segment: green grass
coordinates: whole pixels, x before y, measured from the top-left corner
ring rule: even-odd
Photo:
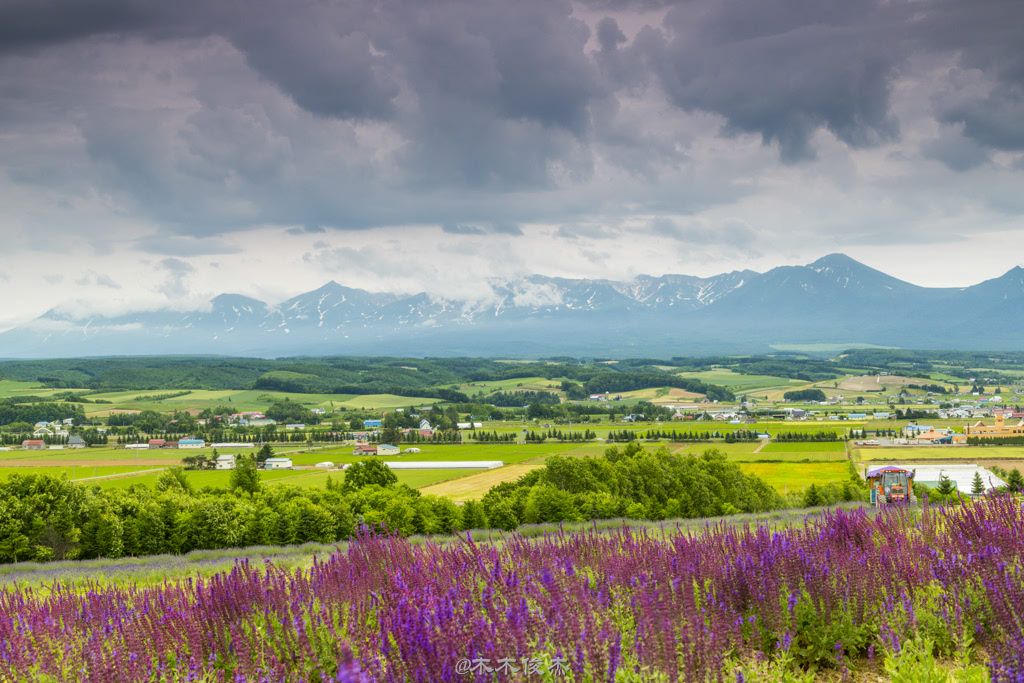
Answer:
[[[730,456],[737,455],[750,455],[760,445],[759,441],[754,443],[699,443],[667,444],[670,451],[678,453],[689,453],[698,455],[709,449],[716,449]]]
[[[58,391],[67,391],[63,390],[48,389],[40,387],[39,382],[28,382],[5,380],[0,380],[0,398],[8,398],[14,396],[23,396],[28,395],[46,397]]]
[[[846,452],[845,442],[822,442],[818,443],[812,442],[771,442],[761,450],[762,453],[783,452]]]
[[[740,463],[741,469],[749,474],[753,474],[760,477],[779,492],[802,492],[804,487],[815,484],[841,483],[849,478],[849,466],[845,463],[831,463],[813,462],[811,463]]]
[[[807,384],[800,380],[792,380],[788,378],[763,375],[745,375],[728,369],[720,368],[698,372],[686,372],[676,373],[681,377],[698,379],[704,382],[723,386],[735,392],[750,393],[758,390],[785,387]]]

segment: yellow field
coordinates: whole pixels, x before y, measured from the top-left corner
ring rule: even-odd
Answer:
[[[504,482],[515,480],[532,470],[543,467],[543,464],[520,464],[518,465],[508,465],[476,474],[422,488],[419,490],[425,495],[433,495],[446,496],[457,502],[480,499],[491,487]]]

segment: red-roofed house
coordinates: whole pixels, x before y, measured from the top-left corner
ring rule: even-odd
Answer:
[[[22,442],[22,449],[27,450],[45,450],[46,448],[45,442],[42,440],[26,440]]]
[[[150,439],[148,442],[148,447],[151,449],[158,449],[164,447],[166,441],[163,439]]]

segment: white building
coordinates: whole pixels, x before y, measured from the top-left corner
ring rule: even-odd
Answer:
[[[235,460],[234,456],[227,454],[222,454],[217,457],[215,461],[215,469],[220,470],[227,470],[234,469],[235,465]]]
[[[285,469],[292,469],[293,466],[291,458],[268,458],[264,464],[264,469],[268,470]]]
[[[377,444],[377,455],[395,455],[399,454],[400,450],[398,447],[388,444]]]

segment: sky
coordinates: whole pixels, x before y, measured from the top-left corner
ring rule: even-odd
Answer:
[[[1024,263],[1024,4],[1017,0],[515,0],[177,0],[0,0],[0,331],[25,322],[53,307],[77,314],[202,307],[215,294],[234,291],[273,303],[332,281],[362,289],[469,298],[486,294],[488,281],[526,274],[627,280],[640,273],[699,275],[806,263],[839,251],[892,275],[924,286],[966,286]]]

